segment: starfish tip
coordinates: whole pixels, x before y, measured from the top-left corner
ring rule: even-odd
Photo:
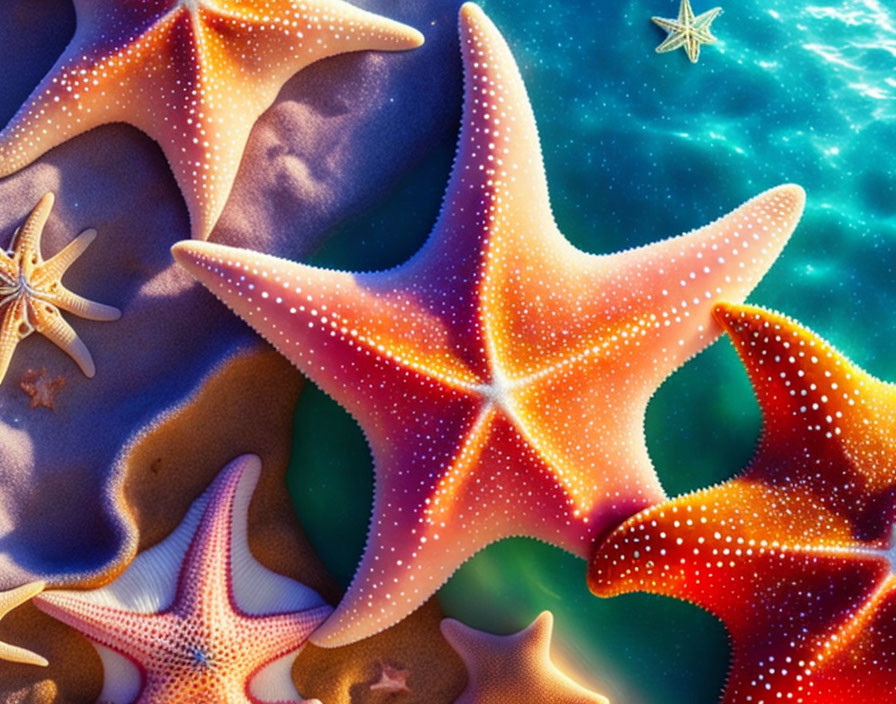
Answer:
[[[488,17],[479,5],[473,2],[466,2],[460,7],[459,14],[459,20],[460,26],[464,29],[468,29],[484,23],[488,21]]]

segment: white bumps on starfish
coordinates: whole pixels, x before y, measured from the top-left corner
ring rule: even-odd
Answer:
[[[655,17],[651,18],[653,22],[668,32],[668,36],[656,49],[656,53],[664,53],[684,47],[690,61],[695,64],[699,58],[701,44],[714,44],[718,40],[710,33],[710,25],[723,10],[719,6],[699,15],[695,16],[689,0],[682,0],[677,20]]]

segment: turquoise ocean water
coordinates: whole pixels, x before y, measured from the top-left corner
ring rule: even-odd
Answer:
[[[784,182],[799,182],[808,192],[808,209],[789,246],[750,300],[786,312],[826,336],[855,361],[881,377],[896,380],[896,279],[896,1],[878,0],[807,3],[790,0],[729,0],[713,29],[720,43],[703,49],[700,63],[691,66],[682,52],[657,56],[652,49],[666,36],[648,18],[676,16],[678,0],[535,2],[531,0],[485,0],[482,4],[506,36],[520,64],[538,119],[555,216],[563,233],[582,250],[607,253],[677,234],[709,222],[762,190]],[[620,704],[699,704],[717,701],[730,659],[724,627],[697,608],[657,596],[631,595],[603,601],[591,596],[585,584],[585,563],[535,541],[520,539],[495,544],[467,563],[439,593],[445,612],[474,626],[502,633],[520,629],[546,608],[556,615],[555,652],[572,673]],[[646,430],[651,456],[670,496],[700,488],[733,476],[748,461],[759,431],[759,415],[745,376],[728,342],[723,339],[667,380],[648,408]],[[347,584],[364,544],[372,490],[371,462],[360,432],[350,417],[315,388],[308,388],[298,406],[291,485],[297,509],[316,548],[335,575]],[[389,198],[344,224],[313,262],[348,269],[382,268],[401,262],[421,244],[435,221],[455,146],[448,142],[433,147],[414,173],[393,188]],[[695,13],[711,9],[712,3],[693,0]]]

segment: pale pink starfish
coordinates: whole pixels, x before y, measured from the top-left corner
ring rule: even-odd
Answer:
[[[181,525],[163,542],[139,555],[123,574],[107,587],[87,592],[50,591],[35,600],[40,609],[85,633],[97,646],[106,667],[104,689],[99,701],[114,703],[137,701],[141,704],[241,704],[278,701],[301,701],[289,675],[293,658],[310,634],[332,611],[315,591],[263,567],[250,555],[247,537],[248,504],[260,473],[260,459],[249,454],[228,464],[211,487],[194,503]]]

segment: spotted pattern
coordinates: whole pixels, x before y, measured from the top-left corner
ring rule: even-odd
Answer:
[[[611,533],[593,557],[589,571],[590,589],[604,597],[640,589],[688,600],[716,614],[728,627],[733,647],[733,660],[724,702],[819,704],[859,701],[896,702],[896,552],[893,529],[896,524],[896,389],[857,368],[820,337],[781,315],[750,306],[723,304],[716,309],[717,318],[732,338],[751,379],[764,415],[763,436],[754,459],[741,476],[715,487],[687,495],[642,512]]]
[[[161,544],[144,553],[110,586],[89,592],[48,591],[35,601],[42,610],[85,633],[101,650],[106,666],[106,683],[100,701],[133,702],[120,661],[121,654],[139,667],[139,704],[253,704],[264,701],[283,701],[283,687],[294,694],[289,701],[299,701],[289,678],[290,658],[281,663],[281,683],[266,679],[262,671],[267,666],[295,653],[311,632],[332,611],[313,590],[260,567],[248,551],[245,533],[249,500],[261,472],[259,459],[248,455],[231,463],[192,508],[179,529]]]
[[[387,272],[359,274],[318,269],[252,252],[205,243],[179,243],[174,256],[221,299],[355,416],[365,431],[375,459],[375,502],[366,551],[349,591],[334,615],[312,638],[328,647],[358,640],[395,623],[425,601],[466,559],[490,542],[513,535],[531,535],[586,557],[597,532],[664,497],[646,452],[642,421],[649,397],[666,376],[718,335],[709,313],[713,298],[746,296],[774,260],[800,217],[804,196],[797,186],[784,186],[762,195],[714,224],[684,236],[620,254],[596,256],[573,249],[553,223],[534,118],[517,67],[499,32],[476,5],[462,7],[460,24],[466,83],[464,116],[457,157],[438,223],[426,246],[406,264]]]
[[[442,621],[442,631],[451,646],[457,651],[468,669],[468,686],[454,704],[506,704],[510,702],[550,702],[554,704],[609,704],[607,699],[577,683],[561,670],[551,659],[551,645],[554,615],[545,610],[531,624],[520,632],[505,636],[494,635],[476,630],[452,619]]]
[[[342,53],[363,50],[400,50],[420,46],[423,37],[414,29],[361,10],[341,0],[79,0],[75,3],[78,21],[76,35],[62,57],[0,135],[0,177],[15,172],[55,146],[98,125],[120,121],[135,125],[160,144],[179,184],[190,213],[193,237],[208,237],[229,195],[251,128],[290,77],[316,60]]]
[[[111,321],[120,318],[120,311],[113,307],[90,301],[68,290],[60,281],[68,269],[83,253],[96,236],[94,229],[85,231],[49,260],[44,262],[40,252],[40,239],[54,203],[54,194],[48,193],[41,200],[14,236],[12,246],[6,253],[0,252],[0,312],[2,319],[0,326],[0,383],[5,376],[17,344],[34,332],[40,333],[68,354],[88,378],[95,375],[95,366],[91,355],[74,330],[62,316],[61,309],[87,319],[101,321]]]

